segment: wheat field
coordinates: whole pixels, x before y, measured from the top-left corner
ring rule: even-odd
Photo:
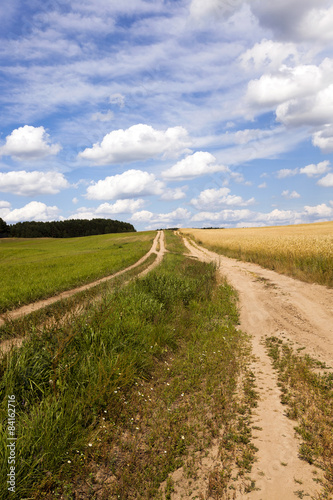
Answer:
[[[228,229],[181,229],[182,233],[194,238],[196,242],[218,253],[241,260],[258,263],[264,267],[293,276],[308,282],[315,282],[333,287],[333,221],[327,222],[308,224],[254,228]]]

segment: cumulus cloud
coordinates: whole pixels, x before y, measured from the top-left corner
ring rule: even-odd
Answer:
[[[164,188],[164,183],[156,179],[154,174],[150,174],[144,171],[132,169],[120,174],[113,176],[109,176],[104,179],[92,184],[88,187],[86,196],[88,199],[105,200],[110,200],[119,198],[124,199],[140,196],[153,195],[159,195],[163,194]]]
[[[42,202],[33,201],[21,208],[12,210],[5,215],[5,219],[7,223],[14,223],[22,221],[42,221],[40,222],[51,221],[57,219],[60,211],[57,206],[48,206]]]
[[[313,177],[321,175],[329,171],[330,169],[330,162],[326,160],[317,164],[310,164],[302,168],[288,169],[283,169],[279,170],[276,174],[277,178],[282,179],[288,177],[294,176],[299,174],[303,174],[309,177]]]
[[[295,191],[290,192],[289,190],[285,190],[282,192],[282,196],[287,199],[295,199],[300,198],[300,194]]]
[[[4,219],[5,219],[6,215],[10,212],[11,205],[10,203],[6,201],[1,201],[0,199],[0,217]]]
[[[164,189],[164,191],[161,197],[162,201],[163,200],[169,201],[182,199],[186,197],[186,194],[183,189],[185,188],[177,188],[173,189],[169,188],[168,189]]]
[[[61,147],[59,144],[49,144],[49,137],[43,126],[37,127],[26,125],[12,131],[10,135],[6,137],[6,144],[0,147],[0,155],[12,156],[14,158],[21,161],[28,160],[38,160],[50,155],[55,155],[60,151]]]
[[[330,170],[330,162],[326,160],[317,164],[310,164],[303,168],[300,168],[299,172],[308,176],[308,177],[312,177],[324,174]]]
[[[109,218],[110,215],[119,214],[123,214],[132,213],[139,210],[143,207],[145,203],[143,199],[134,200],[132,199],[121,199],[123,200],[118,200],[113,204],[108,203],[104,203],[95,208],[80,207],[76,210],[77,211],[68,218],[73,219],[88,219],[90,220],[94,218]]]
[[[332,153],[333,151],[333,125],[329,125],[324,128],[318,132],[314,133],[312,141],[314,146],[319,147],[323,153]]]
[[[318,185],[324,187],[333,187],[333,173],[330,173],[328,174],[317,182]]]
[[[282,43],[271,40],[263,39],[262,41],[256,44],[250,49],[247,50],[240,58],[240,62],[243,67],[248,70],[255,70],[257,71],[267,69],[275,71],[279,69],[284,64],[293,62],[294,63],[298,61],[298,52],[295,43]]]
[[[277,172],[277,178],[281,179],[284,178],[297,175],[299,173],[299,169],[297,168],[295,169],[282,169]]]
[[[105,215],[121,213],[133,213],[139,210],[144,206],[145,202],[143,199],[136,199],[138,200],[130,199],[120,199],[122,200],[117,200],[114,204],[104,203],[98,206],[95,213],[98,215],[102,214]]]
[[[213,212],[203,211],[196,214],[191,218],[192,222],[215,222],[222,224],[226,222],[228,223],[240,221],[245,221],[251,218],[252,214],[250,210],[247,209],[237,210],[226,209],[218,212]]]
[[[278,121],[286,125],[293,126],[302,126],[306,125],[313,126],[323,126],[332,122],[333,110],[333,84],[309,97],[303,99],[299,98],[292,99],[278,106],[276,110],[276,117]]]
[[[309,39],[309,34],[303,28],[307,18],[311,19],[314,11],[321,7],[325,8],[329,0],[294,0],[291,2],[288,0],[279,0],[279,2],[268,2],[260,0],[252,0],[250,3],[251,9],[256,16],[263,27],[273,30],[276,37],[285,40],[290,40]],[[311,25],[316,24],[313,18]]]
[[[137,124],[125,130],[121,129],[112,131],[104,137],[101,143],[94,144],[92,148],[87,148],[77,156],[80,158],[89,160],[97,164],[107,164],[129,162],[149,159],[162,155],[166,157],[176,157],[180,154],[187,151],[191,142],[187,132],[184,128],[180,126],[169,128],[165,131],[156,130],[151,126],[143,124]]]
[[[94,113],[91,118],[95,121],[107,122],[113,120],[114,116],[114,113],[110,110],[104,113],[100,112],[98,112]]]
[[[190,202],[196,209],[201,210],[210,210],[218,208],[226,205],[229,206],[247,206],[252,204],[256,201],[252,197],[250,200],[244,201],[241,196],[231,195],[229,188],[224,187],[220,189],[207,189],[201,192],[197,198],[191,200]]]
[[[190,179],[204,175],[219,172],[230,172],[227,166],[217,164],[216,158],[210,153],[200,151],[188,156],[184,159],[179,161],[170,168],[162,172],[162,176],[167,179],[173,180],[181,180]]]
[[[163,213],[155,214],[152,212],[146,210],[135,213],[131,218],[132,222],[149,223],[150,228],[158,226],[182,226],[184,227],[191,217],[191,213],[187,209],[183,208],[178,208],[171,212],[167,213]]]
[[[316,93],[323,85],[323,81],[324,77],[322,69],[313,65],[302,65],[294,67],[289,67],[283,64],[277,72],[265,74],[259,79],[253,80],[249,82],[246,97],[249,103],[253,105],[265,108],[274,108],[278,105],[282,105],[292,99],[297,98],[298,102],[302,98]],[[283,121],[283,116],[282,112],[284,108],[279,107],[277,111],[277,116],[279,121]]]
[[[311,216],[324,217],[324,218],[333,216],[333,209],[332,207],[328,207],[325,203],[315,206],[306,206],[304,207],[305,213]]]
[[[0,191],[14,194],[22,196],[32,196],[44,194],[57,194],[63,189],[69,188],[69,183],[61,173],[55,172],[43,172],[37,171],[27,172],[23,170],[21,171],[13,171],[5,173],[0,173]]]

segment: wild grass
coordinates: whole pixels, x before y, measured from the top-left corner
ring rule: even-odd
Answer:
[[[21,498],[99,498],[104,499],[163,498],[164,492],[159,489],[161,483],[193,453],[208,446],[221,432],[228,443],[232,443],[233,456],[238,458],[238,472],[246,475],[253,459],[248,447],[249,434],[244,420],[246,411],[238,401],[240,375],[246,373],[249,348],[247,337],[236,328],[238,317],[235,292],[226,283],[216,284],[214,267],[185,258],[178,254],[168,254],[164,262],[157,270],[104,298],[81,315],[31,334],[21,349],[15,349],[1,360],[0,448],[3,464],[8,462],[7,396],[16,395],[16,497]],[[0,497],[6,498],[6,466],[1,470]],[[221,444],[221,458],[225,448]]]
[[[0,326],[0,340],[10,339],[15,337],[22,338],[26,338],[33,332],[37,333],[44,330],[45,326],[54,325],[60,325],[72,318],[76,319],[79,315],[83,314],[94,305],[106,299],[104,298],[117,291],[131,280],[133,280],[156,260],[156,254],[152,253],[144,262],[133,269],[128,270],[123,274],[112,279],[108,280],[86,290],[79,292],[68,298],[64,298],[35,311],[16,319],[10,319],[10,312],[7,316],[6,322]]]
[[[333,222],[286,226],[255,228],[233,229],[182,229],[182,233],[192,236],[197,242],[218,253],[241,260],[257,263],[264,267],[289,275],[308,282],[314,282],[332,287],[333,283]]]
[[[0,313],[31,302],[51,296],[59,292],[84,284],[113,273],[132,264],[143,256],[149,250],[156,232],[150,232],[113,234],[63,239],[0,239],[0,271],[1,279],[0,302]]]
[[[297,421],[296,431],[302,439],[299,453],[302,458],[311,464],[319,466],[324,472],[324,492],[319,498],[324,499],[331,499],[333,494],[333,408],[332,404],[333,392],[333,372],[326,369],[323,364],[306,355],[301,355],[299,349],[296,353],[292,346],[275,337],[266,338],[266,344],[269,354],[272,358],[274,367],[278,370],[280,386],[282,393],[282,402],[287,408],[287,415],[292,419]],[[318,373],[318,368],[324,373]]]

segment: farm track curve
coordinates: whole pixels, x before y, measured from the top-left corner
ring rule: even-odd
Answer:
[[[166,251],[165,247],[164,232],[162,231],[158,231],[151,248],[145,255],[132,265],[113,274],[102,278],[82,286],[66,291],[54,296],[29,304],[8,312],[0,316],[0,326],[9,320],[14,320],[20,318],[54,303],[60,300],[66,299],[80,292],[87,290],[107,281],[115,278],[139,266],[145,262],[151,254],[156,254],[157,256],[154,262],[143,271],[135,276],[137,277],[144,276],[154,268],[161,262]],[[20,346],[23,340],[22,338],[14,338],[5,340],[0,343],[0,356],[4,353],[10,350],[13,345]],[[132,279],[130,279],[123,284],[125,285]]]
[[[237,493],[235,499],[264,500],[293,500],[299,497],[299,490],[303,490],[305,496],[313,498],[320,493],[320,486],[313,480],[321,474],[298,456],[299,441],[295,434],[294,426],[297,424],[286,417],[284,407],[280,400],[281,393],[277,383],[277,377],[263,344],[265,337],[274,336],[305,348],[305,352],[332,367],[333,363],[333,290],[320,285],[305,283],[263,268],[255,264],[243,262],[216,254],[184,238],[184,242],[191,256],[207,262],[215,262],[220,272],[237,291],[239,296],[240,316],[240,328],[250,336],[255,360],[251,366],[256,378],[257,390],[259,394],[258,406],[253,414],[253,424],[255,428],[254,443],[258,450],[256,460],[250,477],[255,480],[258,490],[243,494]],[[177,500],[177,494],[171,498]]]

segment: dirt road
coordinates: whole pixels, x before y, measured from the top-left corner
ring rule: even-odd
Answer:
[[[264,500],[291,500],[300,497],[300,491],[309,498],[320,492],[320,488],[314,480],[314,467],[299,459],[298,454],[299,442],[295,435],[294,427],[296,424],[285,416],[285,411],[280,401],[280,391],[277,385],[277,378],[262,343],[265,336],[274,336],[297,343],[309,354],[331,366],[333,365],[333,290],[314,284],[307,284],[250,263],[246,263],[218,255],[203,248],[184,240],[190,254],[201,260],[216,262],[220,271],[239,293],[241,329],[252,336],[253,352],[256,358],[252,368],[256,376],[257,388],[260,398],[252,424],[260,430],[255,430],[255,446],[259,449],[251,476],[259,489],[245,495],[238,494],[237,499]]]
[[[96,286],[103,282],[113,279],[137,267],[145,262],[151,254],[155,253],[157,257],[154,262],[137,276],[143,276],[150,271],[160,263],[166,250],[164,240],[164,231],[158,231],[151,248],[142,258],[132,265],[111,275],[82,286],[64,292],[55,296],[29,304],[0,316],[0,326],[5,323],[6,319],[11,320],[19,318],[49,305],[60,300],[68,298],[78,293]],[[13,345],[20,346],[23,339],[19,338],[15,338],[6,340],[0,343],[0,354],[8,351]]]

